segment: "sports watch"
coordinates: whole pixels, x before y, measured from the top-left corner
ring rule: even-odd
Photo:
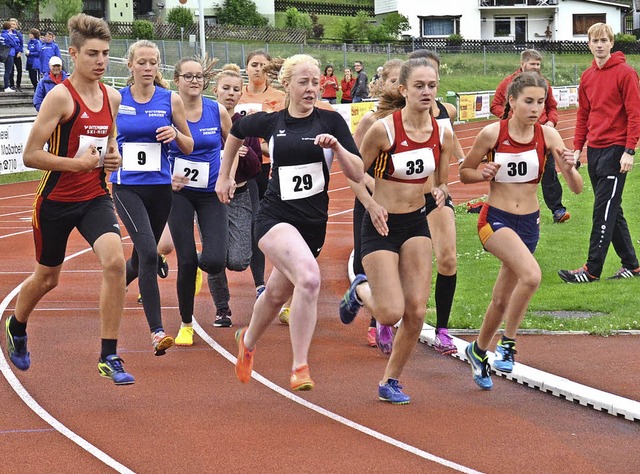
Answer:
[[[625,148],[624,153],[626,153],[632,156],[635,155],[635,149],[629,148]]]

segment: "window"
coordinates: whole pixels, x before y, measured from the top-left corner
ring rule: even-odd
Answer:
[[[511,17],[494,17],[494,37],[507,37],[511,35]]]
[[[588,30],[593,24],[601,22],[602,23],[606,23],[606,14],[573,14],[573,35],[587,35]]]
[[[433,36],[446,37],[459,32],[459,17],[422,17],[421,20],[422,32],[422,36]]]

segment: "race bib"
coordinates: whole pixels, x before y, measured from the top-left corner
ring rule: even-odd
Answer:
[[[325,186],[325,182],[322,163],[311,163],[309,164],[290,166],[283,166],[278,168],[280,187],[280,194],[283,201],[306,198],[322,192]]]
[[[209,168],[210,164],[207,162],[196,162],[180,158],[176,158],[174,163],[173,176],[186,177],[189,182],[184,186],[192,188],[202,188],[206,189],[208,187],[209,175]]]
[[[243,104],[237,104],[234,110],[242,116],[245,116],[251,113],[262,111],[262,104],[258,103],[247,103]]]
[[[100,156],[98,166],[97,164],[96,168],[104,166],[104,156],[105,156],[108,144],[108,137],[97,137],[84,135],[80,135],[78,149],[74,157],[79,157],[92,145],[96,148]]]
[[[122,169],[125,171],[161,171],[161,143],[123,143],[122,148],[123,161],[122,162]]]
[[[537,151],[532,149],[528,151],[516,154],[508,153],[495,153],[494,162],[501,165],[495,177],[495,182],[514,183],[524,183],[538,179],[539,169],[539,161]]]
[[[391,155],[392,162],[394,167],[393,177],[404,180],[422,180],[433,174],[435,170],[435,160],[432,148],[422,148],[420,149],[412,150]]]

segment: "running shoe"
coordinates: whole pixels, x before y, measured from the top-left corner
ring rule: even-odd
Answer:
[[[562,223],[570,219],[570,214],[563,208],[562,208],[553,212],[553,219],[554,223]]]
[[[197,296],[200,292],[202,287],[203,281],[203,273],[199,266],[198,265],[196,273],[195,286],[194,296]]]
[[[220,327],[227,328],[232,327],[231,312],[229,308],[225,310],[219,310],[217,311],[213,325],[215,327]]]
[[[367,341],[369,346],[374,348],[378,346],[376,340],[377,336],[377,332],[375,327],[369,327],[367,331]]]
[[[154,356],[161,356],[165,354],[167,349],[174,345],[174,341],[172,337],[166,335],[166,333],[161,329],[151,334],[152,344],[154,348]]]
[[[614,275],[606,279],[609,279],[607,280],[623,279],[636,277],[640,276],[640,268],[633,270],[623,267],[621,267]]]
[[[389,402],[395,405],[400,405],[409,404],[410,400],[410,396],[407,395],[402,392],[402,387],[397,379],[389,378],[385,384],[379,384],[378,389],[379,400]]]
[[[12,336],[10,329],[10,320],[16,316],[14,314],[6,319],[5,325],[6,327],[6,335],[8,355],[13,364],[20,370],[25,371],[29,369],[30,365],[30,354],[27,349],[27,344],[28,336]]]
[[[282,307],[278,315],[280,323],[288,326],[289,324],[290,308],[288,307]]]
[[[376,343],[377,347],[381,350],[383,354],[387,355],[391,354],[393,347],[394,336],[393,331],[391,326],[383,325],[376,321]]]
[[[350,324],[355,318],[359,309],[362,307],[362,303],[357,300],[356,287],[360,284],[367,281],[365,274],[358,274],[354,279],[349,288],[345,293],[339,305],[339,312],[341,320],[344,324]]]
[[[488,356],[486,355],[481,359],[475,352],[475,342],[468,344],[465,350],[465,353],[468,361],[470,362],[474,381],[482,390],[492,390],[491,370],[488,361]]]
[[[143,303],[141,294],[139,292],[137,299],[137,304],[138,304],[142,305]]]
[[[180,328],[178,333],[174,341],[176,346],[193,346],[193,339],[194,331],[193,327],[189,326],[185,326]]]
[[[559,270],[558,273],[559,277],[564,281],[568,283],[588,283],[598,281],[600,277],[593,276],[587,272],[586,264],[584,266],[578,269],[574,270]]]
[[[295,391],[308,391],[313,389],[315,385],[314,381],[310,378],[309,365],[305,364],[293,370],[290,377],[291,389]]]
[[[256,299],[258,299],[261,294],[265,291],[265,285],[260,285],[256,287]]]
[[[251,378],[253,363],[253,358],[255,354],[255,347],[252,351],[247,349],[244,343],[244,336],[247,329],[246,327],[236,331],[235,336],[239,351],[235,367],[235,372],[238,379],[243,383],[247,383]]]
[[[434,348],[438,353],[445,355],[455,354],[457,352],[457,348],[449,334],[447,328],[437,328],[435,333]]]
[[[133,384],[135,380],[133,376],[125,371],[123,367],[123,360],[115,353],[104,358],[100,358],[98,364],[98,368],[100,376],[114,380],[113,381],[115,385],[126,385]]]
[[[500,370],[501,372],[512,373],[514,362],[514,356],[517,352],[515,349],[515,341],[504,341],[501,339],[496,346],[495,357],[493,366],[496,370]]]
[[[157,273],[160,278],[167,278],[167,277],[169,273],[169,266],[165,256],[161,254],[158,254],[157,265]]]

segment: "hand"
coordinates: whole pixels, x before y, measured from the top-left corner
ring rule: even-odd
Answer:
[[[234,196],[236,185],[235,180],[229,177],[225,177],[219,176],[216,182],[215,191],[221,203],[228,204]]]
[[[185,187],[188,183],[189,179],[185,176],[173,175],[172,178],[172,190],[178,192]]]
[[[335,137],[329,134],[320,134],[315,137],[314,144],[326,149],[336,149],[339,144]]]
[[[244,157],[247,153],[248,151],[248,147],[244,145],[242,145],[239,150],[238,153],[240,157]]]
[[[89,172],[96,168],[99,164],[100,156],[98,151],[94,145],[90,145],[79,157],[74,158],[74,164],[78,165],[76,171],[81,172]]]
[[[156,140],[161,142],[167,144],[176,139],[178,134],[178,132],[176,128],[172,126],[163,126],[156,129]]]
[[[634,157],[625,152],[624,154],[623,152],[620,162],[620,172],[622,173],[626,173],[632,170],[634,163]]]
[[[482,177],[484,181],[489,181],[495,178],[496,175],[501,165],[497,164],[493,162],[489,162],[483,167],[482,172]]]
[[[374,201],[369,206],[367,210],[370,216],[372,222],[374,226],[380,235],[384,236],[388,236],[389,230],[387,223],[388,217],[388,213],[386,209],[378,204],[378,203]]]
[[[109,145],[107,152],[104,157],[103,164],[105,171],[110,172],[115,171],[121,166],[122,162],[122,158],[115,145]]]
[[[433,189],[432,187],[431,193],[436,203],[437,208],[439,209],[443,207],[446,199],[446,194],[444,190],[438,187],[434,187]]]
[[[556,152],[558,156],[562,161],[565,164],[570,167],[575,167],[576,161],[576,154],[570,150],[566,148],[556,148]],[[579,153],[577,155],[579,158]]]

